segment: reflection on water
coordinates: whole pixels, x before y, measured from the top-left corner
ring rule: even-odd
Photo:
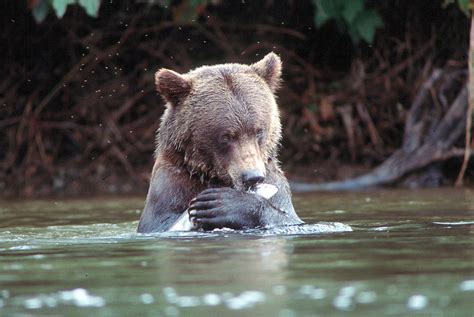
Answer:
[[[432,190],[303,195],[295,197],[295,204],[302,218],[310,224],[289,229],[253,230],[242,232],[224,231],[208,233],[172,233],[144,235],[134,233],[143,199],[109,199],[105,200],[0,202],[0,316],[50,315],[65,316],[237,316],[337,316],[341,315],[374,316],[471,316],[473,311],[474,285],[474,196],[472,190]]]

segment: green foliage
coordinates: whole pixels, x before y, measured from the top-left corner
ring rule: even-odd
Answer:
[[[75,0],[52,0],[51,3],[52,7],[54,10],[58,18],[62,18],[64,15],[66,11],[68,5],[76,3],[75,2]],[[47,1],[42,1],[45,2]]]
[[[379,14],[374,10],[366,8],[366,0],[313,0],[316,9],[314,21],[316,26],[320,27],[330,20],[335,20],[338,25],[345,31],[349,33],[353,41],[357,42],[361,39],[368,43],[372,43],[375,35],[375,31],[383,26],[383,22]]]
[[[49,11],[50,7],[50,5],[48,1],[40,1],[36,6],[32,8],[32,12],[33,16],[37,23],[39,23],[43,21],[46,17]]]
[[[72,5],[77,4],[82,7],[89,16],[96,17],[98,16],[99,9],[101,0],[37,0],[32,8],[32,13],[37,23],[41,23],[46,17],[51,9],[53,10],[58,18],[62,18],[66,12],[68,6]]]
[[[100,4],[100,0],[78,0],[78,4],[83,7],[86,12],[89,16],[95,17],[99,16],[98,15]],[[70,0],[64,0],[67,1],[72,1]]]
[[[456,3],[459,9],[468,17],[470,16],[470,12],[469,12],[472,7],[470,9],[470,0],[444,0],[443,4],[441,5],[444,7],[446,7],[451,4]]]
[[[357,36],[359,36],[368,43],[372,43],[373,41],[376,29],[383,26],[383,22],[377,13],[373,10],[365,10],[363,14],[359,14],[354,21],[352,26],[349,27],[354,27],[357,31]]]

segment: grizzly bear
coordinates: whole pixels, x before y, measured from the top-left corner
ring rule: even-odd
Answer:
[[[186,210],[191,221],[198,229],[211,230],[219,228],[242,229],[300,224],[302,222],[295,212],[288,183],[279,166],[277,155],[281,134],[281,124],[274,93],[279,88],[281,77],[281,60],[276,54],[270,53],[253,65],[227,64],[200,67],[183,75],[168,69],[161,69],[155,75],[156,88],[166,103],[166,109],[162,117],[156,140],[155,164],[153,168],[146,202],[138,227],[138,233],[167,231]],[[277,193],[268,200],[247,190],[260,183],[272,184],[278,188]]]

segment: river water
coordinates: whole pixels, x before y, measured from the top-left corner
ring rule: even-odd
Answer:
[[[397,190],[353,193],[321,193],[295,196],[294,202],[299,214],[309,225],[286,230],[140,235],[135,232],[144,197],[72,200],[0,201],[0,316],[274,316],[278,317],[315,316],[474,316],[474,190],[435,189],[431,190]],[[340,222],[335,224],[319,222]]]

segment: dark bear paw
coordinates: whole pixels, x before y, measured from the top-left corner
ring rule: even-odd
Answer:
[[[264,199],[259,196],[225,187],[223,188],[213,188],[205,190],[191,200],[188,210],[191,221],[199,227],[205,230],[212,230],[218,228],[243,229],[246,228],[255,228],[261,226],[261,210],[263,206]]]

